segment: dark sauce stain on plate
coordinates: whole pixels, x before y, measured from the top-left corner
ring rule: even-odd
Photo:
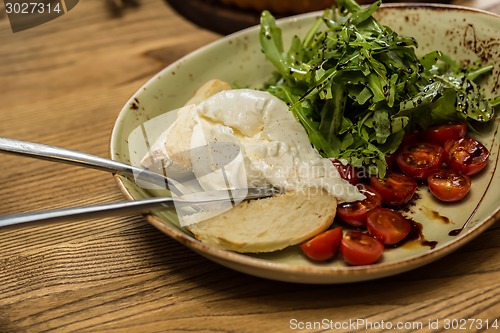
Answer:
[[[407,236],[406,241],[412,241],[420,243],[423,246],[427,246],[431,248],[432,249],[434,249],[438,243],[437,241],[430,241],[426,239],[423,233],[423,226],[421,223],[411,220],[409,220],[411,227],[410,234]]]
[[[140,104],[138,98],[134,97],[134,103],[133,101],[130,105],[130,109],[133,110],[138,110],[139,108],[138,104],[139,105]]]
[[[439,212],[432,210],[431,209],[430,213],[433,219],[438,220],[446,224],[449,224],[453,222],[447,217],[442,215]]]
[[[481,59],[482,63],[491,63],[493,59],[498,56],[500,41],[498,38],[482,39],[478,38],[478,33],[477,35],[475,25],[468,23],[463,34],[463,45],[468,49],[472,51]],[[494,70],[492,74],[492,78],[494,78],[494,82],[493,86],[492,93],[496,93],[496,92],[500,87],[500,70],[497,66]]]
[[[436,241],[430,241],[426,239],[423,233],[423,225],[420,223],[413,220],[406,218],[410,223],[411,227],[410,232],[406,238],[400,242],[394,245],[386,248],[388,249],[395,248],[412,248],[418,246],[427,246],[431,249],[433,249],[437,246],[438,242]]]
[[[420,223],[415,221],[410,217],[414,212],[415,209],[419,209],[417,203],[421,197],[420,191],[423,189],[419,186],[416,191],[413,197],[408,204],[398,210],[407,220],[410,224],[411,227],[410,232],[407,237],[400,242],[394,245],[390,246],[386,246],[386,249],[403,248],[411,248],[423,246],[427,246],[433,249],[437,246],[438,242],[436,241],[430,241],[426,239],[423,233],[423,225]],[[449,219],[439,216],[444,219],[450,220]]]

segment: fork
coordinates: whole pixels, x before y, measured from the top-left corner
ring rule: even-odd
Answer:
[[[160,186],[169,190],[178,196],[184,193],[174,185],[175,181],[161,174],[109,159],[73,150],[42,144],[18,140],[4,137],[0,137],[0,151],[6,153],[19,155],[46,160],[91,168],[97,170],[109,172],[143,181]]]

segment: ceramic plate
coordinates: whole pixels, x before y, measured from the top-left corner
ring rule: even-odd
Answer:
[[[419,199],[405,214],[422,226],[422,236],[398,248],[385,251],[382,260],[374,265],[354,267],[345,265],[340,259],[324,264],[313,263],[305,258],[297,247],[291,247],[282,251],[263,255],[245,255],[222,250],[204,244],[194,239],[190,233],[179,226],[175,211],[168,210],[152,212],[146,219],[164,233],[211,260],[227,267],[256,276],[277,280],[307,283],[341,283],[368,280],[391,275],[410,270],[440,258],[470,241],[494,223],[500,216],[498,155],[500,138],[498,134],[499,120],[498,116],[480,139],[490,150],[491,156],[489,165],[481,174],[474,177],[472,190],[464,201],[457,204],[443,204],[433,199],[426,188],[420,188],[418,192]],[[135,93],[121,111],[112,134],[111,153],[113,159],[129,163],[136,163],[147,151],[143,133],[147,133],[149,142],[153,142],[172,119],[174,113],[167,113],[183,105],[203,83],[211,79],[218,78],[240,86],[259,88],[274,70],[261,53],[258,38],[258,26],[240,32],[221,39],[173,63],[155,76]],[[488,96],[500,93],[500,16],[458,7],[434,5],[400,5],[382,6],[377,13],[378,19],[401,34],[415,36],[419,44],[418,54],[422,54],[432,50],[439,49],[461,60],[473,60],[481,59],[495,66],[494,72],[483,86]],[[294,34],[302,35],[320,13],[310,13],[279,21],[287,41]],[[165,194],[160,191],[145,190],[130,180],[117,177],[120,188],[128,199],[135,199]]]

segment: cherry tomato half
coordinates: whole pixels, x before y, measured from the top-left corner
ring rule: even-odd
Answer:
[[[366,196],[366,199],[359,201],[339,204],[337,208],[337,214],[341,220],[353,226],[358,227],[364,227],[366,223],[366,215],[368,211],[374,208],[380,207],[382,203],[382,199],[380,195],[371,187],[367,185],[358,185],[360,192]]]
[[[416,144],[422,141],[422,131],[413,131],[405,134],[400,145],[402,147],[406,145],[415,144]]]
[[[433,126],[422,132],[422,136],[425,141],[442,145],[449,140],[457,140],[466,136],[467,130],[467,125],[461,122],[459,123],[452,123]]]
[[[450,140],[446,142],[444,146],[445,156],[444,156],[446,164],[452,169],[466,175],[473,175],[478,173],[486,166],[489,156],[489,151],[485,146],[478,141],[472,138],[463,138],[458,140]]]
[[[338,171],[341,177],[349,182],[350,184],[355,185],[359,183],[360,179],[359,175],[360,173],[358,168],[349,165],[345,165],[340,161],[336,159],[330,159],[331,161]]]
[[[443,169],[432,172],[428,177],[427,182],[431,193],[438,199],[445,202],[451,202],[458,201],[465,197],[469,191],[471,186],[471,180],[469,176],[460,173],[453,170],[447,170]]]
[[[382,243],[371,236],[365,233],[357,231],[348,231],[341,241],[340,250],[345,261],[351,265],[368,265],[376,262],[382,255],[384,250],[384,246]]]
[[[318,261],[325,261],[330,259],[335,256],[340,245],[342,238],[343,234],[341,226],[336,228],[331,229],[319,234],[313,238],[300,245],[300,248],[306,256],[313,260]]]
[[[403,173],[408,176],[418,180],[424,180],[431,172],[440,168],[443,162],[443,150],[441,146],[435,144],[424,142],[412,144],[403,146],[401,150],[397,153],[396,160],[398,166]]]
[[[390,206],[401,206],[409,202],[416,190],[418,185],[414,179],[402,174],[394,172],[389,172],[384,179],[374,176],[371,177],[370,184],[376,192],[380,194],[383,203]]]
[[[387,165],[387,170],[395,170],[396,164],[396,154],[387,154],[385,157],[385,158]]]
[[[399,213],[389,208],[376,208],[367,213],[367,227],[369,234],[379,240],[386,245],[393,245],[398,243],[407,237],[411,230],[411,223]]]

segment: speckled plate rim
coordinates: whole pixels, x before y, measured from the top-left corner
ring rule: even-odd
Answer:
[[[326,284],[360,282],[389,276],[405,272],[423,266],[441,258],[471,241],[500,219],[500,207],[496,208],[487,218],[459,235],[453,240],[439,248],[430,250],[425,253],[390,262],[385,262],[364,266],[333,267],[320,265],[316,266],[301,266],[283,263],[279,263],[234,252],[224,250],[202,243],[188,234],[167,225],[159,218],[151,214],[143,214],[147,221],[164,233],[180,243],[201,255],[215,262],[238,271],[259,277],[287,282],[292,282],[314,284]],[[436,10],[455,10],[480,13],[490,15],[500,19],[500,15],[477,9],[454,5],[414,3],[392,3],[382,7],[429,8]],[[151,78],[129,99],[125,105],[133,102],[135,94],[147,86],[152,81],[170,71],[184,61],[184,59],[198,53],[202,53],[209,48],[225,42],[235,34],[231,34],[206,45],[179,59],[162,70]],[[112,158],[115,156],[114,143],[117,139],[121,119],[125,116],[124,107],[118,116],[111,135],[110,150]],[[122,177],[115,175],[114,177],[120,190],[127,199],[131,200],[135,199],[128,190]],[[313,12],[289,17],[281,20],[292,20],[303,17],[316,16],[323,12]],[[254,26],[235,33],[236,34],[254,29]],[[499,159],[495,161],[494,169],[498,167]],[[497,129],[500,125],[497,118]]]

